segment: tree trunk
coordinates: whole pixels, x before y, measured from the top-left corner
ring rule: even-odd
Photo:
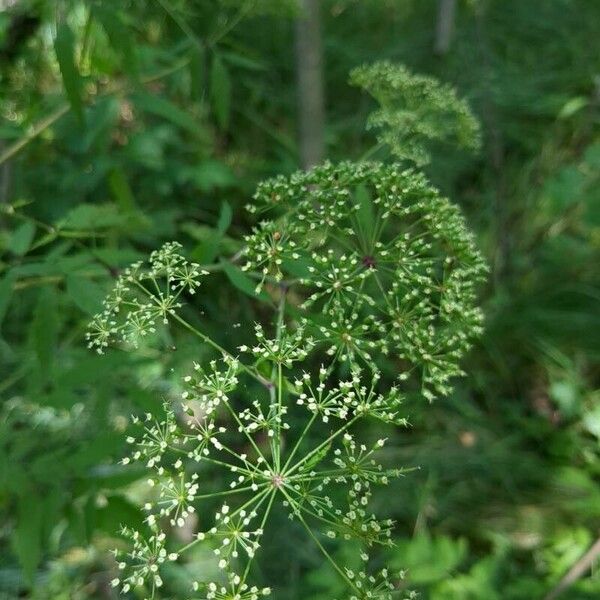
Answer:
[[[300,162],[303,168],[308,168],[320,162],[324,156],[324,132],[325,118],[323,72],[323,63],[320,10],[320,0],[300,0],[300,7],[301,12],[296,22],[296,59]]]
[[[435,49],[436,54],[443,55],[447,53],[450,47],[454,26],[456,7],[456,0],[439,0],[438,15],[436,30]]]

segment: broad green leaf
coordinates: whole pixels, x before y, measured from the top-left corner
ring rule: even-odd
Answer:
[[[416,584],[423,584],[442,580],[447,577],[457,568],[466,557],[468,548],[465,540],[461,538],[455,539],[444,536],[431,537],[426,531],[418,534],[410,540],[399,542],[398,551],[392,558],[392,565],[396,566],[402,563],[403,567],[408,569],[410,573],[410,581]]]
[[[231,188],[236,182],[236,178],[230,167],[221,161],[213,160],[204,160],[198,165],[187,167],[182,167],[179,174],[179,178],[182,183],[190,182],[204,192],[210,192],[216,189],[220,189]]]
[[[106,500],[100,508],[96,508],[95,521],[95,527],[111,535],[118,530],[121,525],[125,524],[140,531],[145,530],[144,516],[139,508],[122,495],[118,494],[106,496]]]
[[[81,204],[72,209],[59,224],[59,227],[63,229],[87,230],[96,231],[104,229],[118,228],[126,226],[128,222],[126,215],[120,214],[116,205],[107,203],[108,204]]]
[[[105,293],[104,289],[95,282],[86,277],[74,275],[69,275],[66,279],[66,290],[68,295],[77,307],[86,313],[92,315],[96,313],[100,310]]]
[[[210,88],[210,96],[214,113],[221,129],[226,130],[229,123],[231,103],[231,80],[227,69],[219,56],[215,54],[211,65]]]
[[[81,77],[75,62],[75,38],[73,33],[67,23],[62,23],[58,29],[54,44],[56,54],[59,65],[66,94],[73,110],[82,124],[84,120],[83,106],[81,97],[82,81]]]
[[[124,213],[136,214],[138,210],[134,196],[125,174],[121,168],[115,168],[110,173],[108,179],[108,183],[116,202]]]
[[[27,221],[16,228],[13,232],[8,243],[8,247],[15,255],[22,256],[26,254],[30,247],[35,235],[36,229],[35,225],[31,222]]]
[[[141,92],[133,95],[132,99],[137,108],[154,115],[161,117],[182,128],[188,131],[197,137],[204,138],[204,130],[200,127],[196,118],[170,101],[164,98]]]
[[[222,205],[216,229],[209,229],[206,238],[192,251],[192,257],[196,260],[206,264],[212,263],[219,254],[222,239],[231,222],[232,216],[232,211],[230,206],[226,201]]]

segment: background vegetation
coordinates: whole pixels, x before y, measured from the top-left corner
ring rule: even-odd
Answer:
[[[246,340],[250,332],[236,325],[261,319],[253,284],[235,267],[218,261],[235,253],[253,221],[243,208],[261,178],[292,171],[312,158],[298,138],[297,102],[304,95],[294,43],[303,24],[292,0],[5,0],[0,3],[0,389],[0,597],[48,599],[112,598],[113,565],[106,549],[114,547],[117,526],[141,522],[139,480],[145,473],[115,465],[123,450],[128,417],[176,393],[180,370],[204,351],[181,336],[163,340],[166,349],[135,356],[114,351],[100,359],[86,350],[82,332],[120,268],[173,238],[181,241],[195,261],[222,266],[196,297],[196,319],[231,349]],[[347,82],[350,70],[363,63],[387,58],[456,86],[482,121],[483,149],[478,156],[437,148],[426,171],[433,182],[464,208],[493,269],[484,296],[487,330],[464,367],[468,374],[449,399],[407,404],[412,428],[397,433],[401,453],[391,460],[421,467],[391,488],[385,503],[398,521],[397,546],[388,558],[393,567],[407,570],[407,585],[429,599],[540,599],[558,588],[574,566],[586,567],[562,597],[580,600],[600,595],[600,578],[594,570],[593,545],[600,533],[600,394],[598,390],[600,250],[600,5],[584,0],[474,0],[456,3],[451,41],[444,40],[440,4],[432,0],[328,0],[320,3],[325,98],[324,156],[334,160],[384,154],[364,127],[374,102]],[[329,600],[338,592],[336,578],[288,531],[270,542],[263,569],[281,584],[277,598]],[[172,567],[166,586],[171,597],[185,597],[191,572],[203,566],[201,556],[185,567]]]

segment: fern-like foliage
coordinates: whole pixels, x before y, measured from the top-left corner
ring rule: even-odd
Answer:
[[[401,160],[409,160],[420,166],[428,164],[432,158],[427,147],[431,141],[450,143],[471,151],[479,149],[481,143],[479,124],[466,101],[458,97],[454,88],[431,77],[411,73],[405,66],[383,61],[355,68],[350,75],[350,83],[367,91],[379,103],[379,108],[369,116],[368,128],[378,130],[378,142],[388,146],[393,154]]]

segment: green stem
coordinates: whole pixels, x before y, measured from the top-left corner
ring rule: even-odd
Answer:
[[[191,332],[218,351],[222,354],[232,359],[238,360],[239,367],[257,381],[263,385],[268,385],[269,383],[266,379],[253,369],[242,363],[216,342],[211,339],[211,338],[194,327],[188,322],[178,315],[174,313],[170,316]],[[147,291],[143,286],[140,286],[153,298],[155,297]]]
[[[271,488],[269,488],[262,491],[258,494],[249,499],[249,500],[228,516],[232,518],[238,514],[238,513],[252,505],[253,503],[261,501],[269,492]],[[179,549],[179,554],[183,553],[195,546],[200,542],[204,540],[200,539],[196,539]]]
[[[271,376],[272,381],[276,378],[277,382],[276,387],[270,386],[270,413],[276,417],[275,425],[276,430],[273,442],[273,449],[275,468],[279,472],[281,464],[281,458],[282,438],[281,434],[282,430],[281,424],[283,416],[282,414],[283,398],[283,380],[282,367],[281,363],[277,363],[277,365],[273,365]],[[282,287],[279,301],[277,309],[276,334],[276,342],[280,348],[284,324],[284,317],[286,298],[286,290]]]
[[[307,424],[299,437],[286,462],[283,468],[284,473],[285,472],[296,453],[302,442],[308,433],[314,422],[318,414],[313,413],[311,418]]]
[[[301,508],[289,494],[282,488],[280,488],[283,493],[290,503],[294,510],[294,514],[299,520],[322,553],[334,568],[355,592],[360,592],[360,591],[348,576],[327,551],[316,536],[301,514]]]
[[[257,453],[263,460],[267,466],[269,464],[268,462],[250,434],[248,432],[240,420],[238,416],[228,402],[224,402],[228,409],[228,410],[238,425],[238,426],[245,435]]]
[[[273,489],[270,496],[269,503],[267,507],[264,515],[259,528],[263,531],[265,526],[273,504],[274,499],[276,495],[276,489]],[[254,554],[249,560],[246,566],[241,580],[241,584],[244,583],[247,577],[252,563],[254,558]]]
[[[240,493],[248,491],[253,491],[251,486],[246,486],[244,487],[231,489],[213,493],[200,495],[194,497],[194,500],[198,500],[207,499],[234,494]],[[269,484],[267,482],[262,482],[264,483],[256,484],[259,487],[263,487]]]
[[[288,471],[285,474],[286,477],[290,475],[306,462],[313,456],[351,426],[355,422],[360,418],[360,415],[356,415],[348,422],[334,433],[297,463]]]

